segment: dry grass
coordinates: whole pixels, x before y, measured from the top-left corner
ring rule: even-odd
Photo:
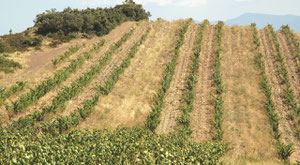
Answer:
[[[152,100],[153,94],[158,87],[160,81],[164,66],[170,59],[171,53],[169,53],[175,40],[175,32],[179,25],[178,22],[167,22],[160,20],[152,23],[152,29],[147,39],[133,59],[128,69],[126,69],[124,74],[120,76],[120,79],[112,91],[108,96],[101,97],[99,102],[95,109],[95,112],[91,114],[89,118],[78,127],[81,128],[87,128],[91,129],[96,128],[114,128],[119,125],[133,126],[135,125],[144,127],[144,122],[148,114],[151,110]]]
[[[81,44],[85,43],[85,47],[81,48],[77,53],[72,56],[56,68],[54,68],[52,62],[51,63],[52,58],[47,57],[48,61],[44,60],[44,66],[38,67],[35,74],[31,74],[30,67],[25,68],[22,72],[18,73],[19,74],[26,73],[22,80],[22,76],[20,77],[22,81],[27,78],[27,75],[29,75],[28,85],[29,87],[33,87],[37,85],[46,78],[53,75],[53,71],[69,65],[70,59],[74,59],[83,53],[83,52],[88,50],[93,47],[93,43],[98,42],[101,38],[97,37],[90,40],[87,40],[83,43],[79,43],[80,40],[73,40],[69,43],[62,44],[59,48],[45,49],[37,54],[32,54],[29,56],[37,56],[39,57],[34,57],[29,59],[35,61],[32,58],[36,58],[43,56],[51,55],[53,52],[53,57],[61,54],[65,51],[72,45]],[[115,28],[112,32],[102,37],[107,41],[103,48],[100,48],[100,52],[94,54],[91,59],[88,60],[77,72],[72,74],[69,78],[58,87],[51,91],[41,98],[37,104],[28,108],[28,110],[15,116],[12,120],[17,120],[19,117],[27,115],[36,110],[42,110],[39,108],[43,105],[50,105],[53,98],[60,91],[62,86],[68,86],[77,78],[83,74],[83,72],[89,70],[90,66],[94,64],[96,60],[100,58],[113,42],[117,42],[124,32],[128,32],[131,27],[137,23],[133,22],[127,22]],[[8,115],[5,110],[4,106],[0,107],[1,112],[3,111],[2,115],[4,124],[7,121]],[[17,96],[13,96],[8,99],[8,101],[13,101],[19,98]],[[28,88],[22,92],[19,95],[30,90]],[[13,75],[11,76],[15,77],[18,75]],[[33,63],[30,60],[29,63]]]
[[[211,123],[214,117],[213,116],[214,109],[212,104],[211,93],[213,89],[213,71],[214,69],[213,64],[215,45],[215,33],[216,29],[214,25],[207,26],[206,31],[203,36],[201,52],[199,58],[198,81],[196,85],[195,92],[194,109],[191,113],[191,116],[192,140],[197,142],[202,141],[206,141],[211,139],[212,124]]]
[[[236,26],[231,28],[227,27],[224,28],[223,52],[222,71],[225,89],[226,89],[224,96],[224,123],[223,121],[224,136],[223,140],[230,143],[233,149],[226,154],[223,158],[224,161],[228,163],[239,164],[273,164],[277,162],[275,152],[275,147],[271,144],[274,142],[270,133],[271,129],[263,107],[264,99],[263,95],[260,91],[259,83],[260,77],[253,60],[254,54],[254,45],[252,41],[252,32],[250,27],[240,27]]]
[[[185,32],[185,37],[183,45],[179,48],[179,56],[177,61],[177,65],[175,66],[174,73],[173,77],[164,99],[164,104],[162,108],[162,111],[160,115],[160,122],[156,129],[156,133],[161,134],[166,134],[173,131],[177,124],[176,120],[182,113],[180,109],[180,105],[183,105],[183,96],[185,89],[186,83],[186,79],[189,73],[189,64],[192,62],[191,59],[192,58],[194,45],[198,35],[199,25],[195,24],[196,23],[191,23],[186,33]],[[182,21],[181,25],[185,24]]]

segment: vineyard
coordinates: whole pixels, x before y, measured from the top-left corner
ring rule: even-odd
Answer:
[[[300,36],[287,26],[282,26],[281,31],[275,31],[271,25],[259,30],[254,23],[248,26],[228,26],[220,21],[215,25],[206,20],[198,24],[191,19],[172,21],[159,20],[153,21],[126,22],[114,28],[109,34],[88,39],[76,39],[53,48],[48,48],[43,51],[29,49],[22,57],[22,66],[1,56],[1,64],[9,69],[18,68],[13,71],[6,69],[0,80],[0,164],[220,164],[296,164],[300,162]]]

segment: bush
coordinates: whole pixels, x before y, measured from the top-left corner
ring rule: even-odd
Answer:
[[[71,34],[75,32],[92,33],[101,36],[107,34],[114,28],[118,25],[125,21],[137,21],[150,18],[150,13],[145,11],[142,6],[134,3],[127,3],[122,5],[118,5],[113,8],[105,8],[89,9],[82,10],[67,8],[62,12],[58,12],[54,9],[50,10],[36,16],[35,25],[38,29],[36,33],[46,35],[50,33],[57,33],[67,35]]]
[[[0,56],[0,71],[2,71],[6,73],[10,73],[14,72],[15,69],[22,68],[21,64],[12,60],[10,60],[4,57],[5,56]]]
[[[5,51],[5,47],[4,43],[0,40],[0,53],[3,53]]]

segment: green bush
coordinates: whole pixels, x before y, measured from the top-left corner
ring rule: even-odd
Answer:
[[[22,68],[21,64],[12,60],[5,58],[7,57],[1,56],[0,57],[0,71],[2,71],[6,73],[11,73],[15,71],[13,70],[20,69]]]
[[[5,46],[3,42],[3,41],[0,40],[0,53],[3,53],[5,50]]]
[[[114,28],[125,21],[137,21],[149,18],[150,14],[145,11],[142,6],[132,3],[127,3],[122,5],[118,5],[113,8],[105,8],[89,9],[82,10],[67,8],[60,12],[59,12],[54,9],[50,11],[48,10],[45,12],[36,16],[35,23],[35,27],[38,27],[37,33],[41,34],[46,35],[50,33],[59,33],[62,38],[63,34],[67,36],[75,32],[91,33],[99,35],[99,36],[107,34]]]

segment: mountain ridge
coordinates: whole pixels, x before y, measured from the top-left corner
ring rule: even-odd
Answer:
[[[263,28],[269,24],[273,25],[274,29],[279,30],[282,25],[289,25],[291,29],[298,33],[300,33],[300,16],[295,15],[291,14],[281,15],[265,14],[261,13],[249,13],[249,12],[241,15],[232,19],[227,19],[229,20],[224,21],[224,23],[230,26],[235,25],[250,25],[250,24],[255,22],[256,23],[258,28]],[[218,22],[216,21],[212,21],[212,24],[216,24]]]

